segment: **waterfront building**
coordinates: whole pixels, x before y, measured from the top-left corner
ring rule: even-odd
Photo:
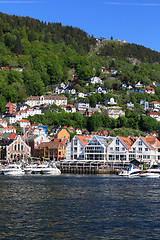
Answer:
[[[141,137],[137,138],[135,142],[133,144],[129,152],[129,160],[136,159],[142,162],[144,162],[148,164],[152,164],[154,162],[160,163],[160,142],[156,137],[148,136],[146,137]]]
[[[24,161],[31,157],[31,148],[24,142],[20,136],[17,136],[13,139],[9,138],[5,138],[3,137],[0,141],[0,147],[1,145],[0,151],[0,155],[1,159],[11,161],[9,162],[13,162],[15,160],[22,160]]]
[[[64,139],[68,139],[66,140],[70,141],[70,135],[68,131],[64,128],[60,130],[56,133],[55,138],[63,140]]]
[[[51,142],[43,142],[38,145],[36,149],[35,147],[34,157],[35,157],[39,158],[43,160],[45,158],[52,160],[58,161],[65,157],[65,145],[61,142],[49,141]]]
[[[45,134],[37,135],[29,134],[31,135],[29,135],[25,138],[25,142],[31,147],[31,156],[34,156],[35,148],[37,148],[38,145],[43,142],[50,142],[50,140]]]
[[[150,136],[137,138],[135,137],[130,137],[126,138],[126,137],[117,136],[108,147],[107,152],[107,161],[113,164],[116,163],[128,163],[132,160],[136,159],[140,162],[144,162],[148,164],[149,165],[154,162],[160,163],[160,141],[155,137]]]
[[[113,141],[108,145],[107,152],[107,158],[108,162],[113,163],[129,163],[129,151],[132,145],[136,139],[137,138],[129,138],[118,136],[116,137],[115,137]]]
[[[102,160],[106,161],[107,159],[107,149],[108,145],[112,142],[113,138],[109,137],[101,136],[94,135],[92,138],[85,147],[84,159],[87,160]]]
[[[27,104],[31,107],[43,105],[45,104],[50,105],[56,104],[58,106],[63,105],[67,105],[67,97],[66,97],[63,95],[43,95],[41,96],[30,96],[30,97],[26,99],[25,104]]]
[[[71,160],[84,160],[84,153],[85,147],[91,139],[91,137],[79,135],[75,135],[71,141],[66,148],[66,159]]]

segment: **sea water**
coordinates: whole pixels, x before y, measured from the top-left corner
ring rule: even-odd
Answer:
[[[8,176],[0,176],[0,239],[14,240],[35,239],[83,239],[87,240],[96,239],[120,239],[124,240],[141,239],[160,239],[160,179],[128,178],[111,175],[72,175],[50,176],[30,176],[25,175],[20,177]]]

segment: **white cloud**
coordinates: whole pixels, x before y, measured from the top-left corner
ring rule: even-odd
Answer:
[[[152,7],[160,6],[160,4],[154,3],[131,3],[117,2],[105,2],[105,4],[112,5],[127,6],[154,6]]]

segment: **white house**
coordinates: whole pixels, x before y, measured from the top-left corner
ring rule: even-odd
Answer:
[[[160,141],[155,137],[150,136],[146,137],[140,137],[138,138],[134,137],[130,137],[126,138],[126,137],[117,136],[109,145],[107,149],[107,161],[113,164],[118,163],[128,163],[132,160],[136,159],[140,162],[146,163],[149,165],[153,163],[154,162],[160,163]]]
[[[135,142],[133,144],[130,150],[130,159],[136,159],[140,161],[144,162],[150,165],[151,164],[155,162],[160,163],[160,142],[156,137],[148,136],[146,137],[141,137],[137,138]]]
[[[147,116],[149,116],[156,119],[159,123],[160,119],[160,114],[157,112],[149,112],[148,111]]]
[[[108,145],[107,152],[107,158],[108,162],[112,163],[125,163],[129,162],[129,151],[134,141],[134,138],[133,140],[129,138],[118,136],[116,137],[115,137],[113,141]]]
[[[156,109],[159,110],[160,108],[160,102],[154,101],[152,101],[149,105],[149,107],[156,110]]]
[[[95,76],[96,77],[91,77],[89,80],[93,85],[98,84],[103,84],[103,82],[100,78]]]
[[[107,105],[109,104],[114,105],[118,104],[117,103],[116,101],[113,97],[111,98],[107,98],[104,103]]]
[[[139,82],[135,84],[135,88],[143,88],[143,84],[139,81]]]
[[[109,144],[110,144],[113,139],[114,138],[109,137],[94,135],[92,138],[85,147],[85,157],[84,155],[85,160],[93,160],[91,161],[98,160],[102,160],[106,161],[107,159],[107,148]]]
[[[86,95],[82,92],[79,92],[78,95],[79,98],[84,98],[85,96]]]
[[[10,125],[10,126],[5,127],[3,131],[5,133],[12,133],[12,132],[16,133],[16,128]]]
[[[91,138],[92,137],[82,136],[75,135],[71,141],[66,148],[66,158],[69,160],[75,160],[79,159],[80,160],[84,160],[84,153],[85,147]]]
[[[86,111],[87,108],[89,108],[89,103],[88,103],[84,100],[80,100],[74,104],[77,110],[80,111]]]
[[[30,122],[26,119],[23,119],[19,121],[18,124],[21,128],[23,128],[27,126],[30,126]]]

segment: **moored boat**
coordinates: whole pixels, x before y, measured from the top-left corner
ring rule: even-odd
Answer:
[[[155,164],[151,166],[147,171],[140,174],[141,177],[156,178],[160,178],[160,166],[156,164]]]
[[[61,171],[57,168],[55,164],[50,165],[48,164],[39,164],[36,168],[32,169],[31,173],[34,174],[45,174],[56,175],[60,175],[61,173]]]
[[[132,164],[129,165],[125,167],[125,168],[120,171],[119,176],[139,176],[139,175],[141,172],[140,168],[139,168]]]
[[[6,175],[13,175],[18,176],[16,175],[20,176],[18,175],[24,175],[25,173],[22,167],[22,165],[18,164],[8,164],[7,166],[0,169],[1,174]]]

